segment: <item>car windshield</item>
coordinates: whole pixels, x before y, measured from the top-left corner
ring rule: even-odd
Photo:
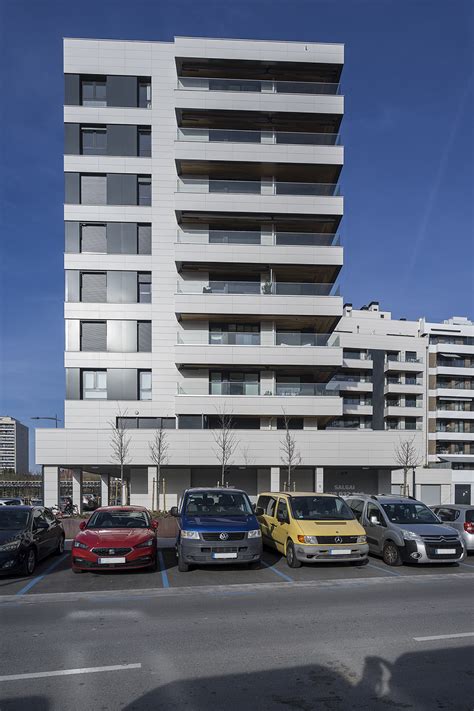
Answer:
[[[298,520],[353,520],[354,516],[351,510],[343,500],[336,497],[310,496],[293,496],[289,499],[292,512],[294,518]]]
[[[17,510],[7,507],[0,509],[0,530],[16,530],[25,529],[27,525],[29,516],[29,511],[21,510]]]
[[[241,493],[223,492],[214,492],[210,493],[200,492],[198,493],[191,493],[187,495],[185,509],[185,513],[190,515],[209,516],[223,515],[228,516],[236,516],[249,515],[253,513],[247,496]]]
[[[110,511],[98,511],[93,514],[87,524],[87,529],[111,529],[134,528],[146,528],[150,527],[150,523],[149,518],[146,512],[142,511],[112,510]]]
[[[411,503],[406,502],[402,503],[386,503],[381,505],[390,522],[398,524],[423,524],[421,523],[434,524],[439,523],[439,520],[433,512],[422,503]]]

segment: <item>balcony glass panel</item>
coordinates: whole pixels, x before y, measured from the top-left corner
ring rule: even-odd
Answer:
[[[324,133],[294,132],[267,130],[216,129],[212,128],[186,128],[178,127],[177,141],[222,142],[274,144],[301,145],[326,145],[333,146],[339,144],[339,135],[335,133]]]
[[[185,231],[178,229],[177,238],[178,243],[203,244],[250,244],[266,246],[307,246],[312,247],[321,246],[325,247],[332,246],[340,246],[340,236],[333,234],[286,232],[278,232],[274,234],[263,234],[258,230],[225,230],[219,229],[206,231],[189,229]]]
[[[260,333],[230,332],[209,332],[209,345],[260,345]]]
[[[246,194],[271,195],[327,196],[339,196],[339,187],[337,183],[320,183],[298,182],[274,181],[263,182],[254,180],[236,180],[180,177],[177,182],[177,192],[211,193]]]
[[[323,396],[328,394],[326,385],[322,383],[306,383],[298,382],[294,383],[288,382],[285,383],[277,382],[275,393],[278,396]],[[329,393],[330,395],[334,396],[334,393]]]
[[[178,283],[177,288],[178,293],[184,293],[188,294],[197,293],[242,294],[282,295],[301,296],[334,296],[338,294],[338,289],[333,291],[334,284],[330,283],[267,282],[262,284],[255,281],[228,281],[212,280],[206,284],[201,281],[187,280]]]
[[[331,334],[320,334],[299,332],[281,331],[275,333],[275,341],[276,345],[291,346],[327,346]],[[338,339],[336,339],[331,345],[336,347]]]
[[[336,95],[339,94],[339,84],[335,83],[317,82],[281,81],[270,78],[265,80],[222,78],[178,77],[178,89],[192,89],[214,91],[264,92],[270,93]]]

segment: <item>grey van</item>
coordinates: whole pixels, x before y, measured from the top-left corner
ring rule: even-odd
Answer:
[[[426,505],[412,497],[402,497],[394,495],[384,495],[352,494],[344,498],[366,531],[369,553],[382,557],[386,564],[392,566],[400,565],[405,562],[422,563],[454,563],[464,560],[466,553],[461,537],[455,529],[442,524],[439,519]]]

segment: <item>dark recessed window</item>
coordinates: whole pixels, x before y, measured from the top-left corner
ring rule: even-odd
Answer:
[[[138,156],[143,157],[151,157],[151,128],[139,127],[138,130]]]
[[[138,176],[138,205],[147,206],[151,206],[151,176]]]
[[[137,254],[144,254],[148,255],[151,254],[151,224],[138,224],[137,235],[138,240],[137,247]]]
[[[151,80],[148,78],[143,78],[138,80],[138,107],[143,108],[151,108]]]
[[[151,303],[151,273],[147,272],[138,273],[137,280],[138,278],[138,303]]]
[[[81,153],[84,155],[105,155],[107,150],[107,132],[105,127],[81,127]]]
[[[304,423],[303,418],[299,417],[290,417],[288,424],[288,429],[293,430],[300,429],[304,429]],[[277,417],[277,429],[281,430],[285,429],[285,422],[283,417]]]
[[[82,321],[80,324],[80,339],[81,337],[80,348],[81,351],[96,352],[107,352],[107,326],[106,321]]]
[[[106,82],[105,77],[101,77],[93,78],[90,77],[82,79],[81,85],[81,98],[83,106],[90,106],[103,107],[107,106],[106,95]]]
[[[203,419],[202,415],[178,415],[178,429],[203,429]]]

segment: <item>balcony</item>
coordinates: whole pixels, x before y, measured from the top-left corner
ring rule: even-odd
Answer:
[[[414,425],[410,423],[408,426],[402,422],[391,423],[387,422],[385,424],[385,430],[394,431],[394,430],[409,431],[420,431],[424,428],[421,422],[418,422]]]
[[[275,180],[242,180],[180,177],[177,181],[177,192],[184,193],[247,195],[278,196],[300,196],[333,197],[339,196],[339,185],[335,183],[294,182]]]
[[[225,143],[241,143],[250,144],[324,146],[340,146],[340,137],[338,133],[323,133],[296,132],[268,130],[254,130],[203,128],[188,128],[178,127],[177,132],[177,142],[186,142]]]
[[[236,245],[273,247],[277,246],[296,247],[340,247],[341,243],[340,237],[334,234],[303,232],[283,232],[267,233],[256,230],[219,230],[188,229],[177,231],[177,244],[194,244],[202,246],[206,244],[231,246]]]
[[[236,295],[292,296],[307,297],[332,296],[339,296],[339,287],[335,288],[333,283],[274,282],[246,281],[225,281],[213,280],[205,284],[200,280],[182,280],[177,283],[177,294],[199,294]]]
[[[406,406],[402,404],[397,405],[391,404],[386,406],[384,412],[384,417],[422,417],[423,413],[422,406],[421,404],[416,406]]]
[[[232,92],[284,94],[340,95],[340,83],[308,82],[252,79],[190,77],[178,76],[177,90],[191,90],[215,92],[222,92],[227,91]]]
[[[401,371],[406,372],[421,372],[424,370],[423,363],[423,358],[419,357],[413,358],[403,358],[401,355],[396,357],[390,357],[385,359],[385,371],[388,372],[392,371],[393,372]]]
[[[372,377],[366,377],[362,379],[355,377],[340,375],[336,375],[327,386],[330,389],[336,392],[372,392],[373,390]]]

